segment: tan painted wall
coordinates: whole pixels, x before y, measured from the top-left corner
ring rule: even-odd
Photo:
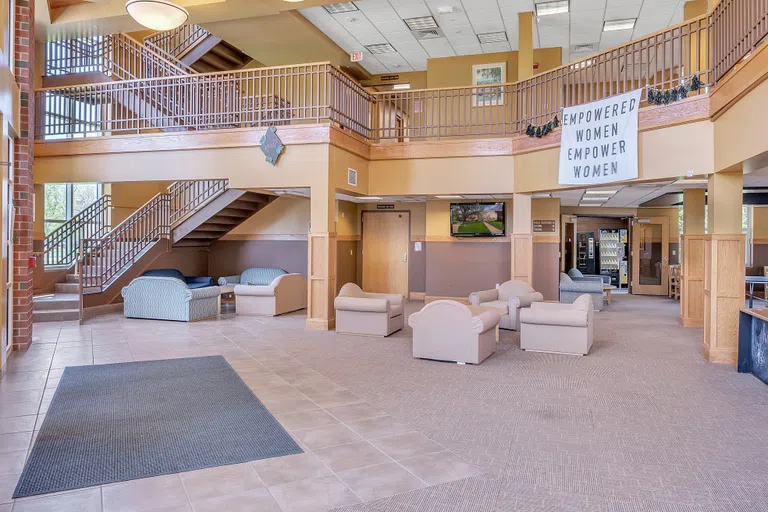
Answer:
[[[410,211],[411,234],[410,232],[411,239],[423,240],[426,234],[426,215],[428,202],[418,203],[406,203],[400,202],[395,204],[395,210]],[[358,229],[361,235],[362,231],[360,225],[360,221],[362,217],[362,212],[367,211],[377,211],[376,204],[358,204],[357,209],[358,213],[357,218]]]
[[[167,188],[172,182],[157,181],[159,182],[126,182],[106,184],[104,193],[110,193],[112,197],[112,203],[113,207],[112,216],[112,225],[115,226],[126,218],[152,198],[159,193],[167,193]]]
[[[231,188],[296,187],[312,186],[326,172],[328,164],[328,144],[291,145],[281,157],[277,167],[265,162],[264,156],[258,147],[242,147],[151,152],[133,152],[55,157],[39,157],[35,159],[35,183],[58,182],[112,182],[153,181],[161,178],[165,181],[222,178],[229,178]]]
[[[337,203],[337,216],[336,225],[337,235],[349,237],[359,237],[361,233],[360,224],[360,216],[357,204],[348,201],[338,200]]]
[[[278,198],[259,211],[222,238],[222,240],[238,240],[247,239],[249,235],[307,235],[309,229],[310,215],[310,200],[306,198],[290,197],[285,196]]]
[[[486,54],[428,59],[427,70],[427,88],[434,88],[468,86],[472,86],[472,65],[486,64],[506,62],[507,82],[517,82],[518,70],[518,51]],[[534,49],[534,62],[539,62],[539,67],[533,72],[540,73],[557,67],[562,64],[562,52],[560,47],[555,48]]]
[[[768,239],[768,207],[754,207],[752,210],[752,236],[756,239]]]
[[[531,212],[532,220],[555,220],[555,231],[551,233],[533,233],[534,238],[541,237],[559,237],[561,216],[560,207],[560,200],[556,198],[533,198],[531,202]]]
[[[408,83],[411,85],[411,89],[423,89],[427,88],[427,71],[419,71],[417,72],[391,73],[372,75],[370,80],[365,80],[361,81],[361,85],[365,86],[380,85],[388,85],[402,83]],[[399,78],[397,80],[387,81],[386,82],[382,81],[382,76],[392,76],[396,74]]]
[[[336,188],[341,191],[347,192],[351,192],[362,195],[367,195],[369,187],[369,164],[368,160],[360,157],[349,152],[334,146],[329,146],[329,153],[330,159],[329,164],[333,177]],[[351,168],[358,171],[358,182],[357,186],[348,185],[348,170]]]
[[[713,123],[714,129],[714,142],[713,147],[715,158],[714,165],[717,171],[727,169],[768,150],[768,138],[765,137],[766,127],[765,107],[768,103],[768,81],[764,81],[732,106],[720,117]]]
[[[669,220],[669,235],[670,243],[674,243],[678,241],[680,235],[679,228],[679,208],[675,207],[670,208],[638,208],[637,213],[637,217],[667,217]]]
[[[514,181],[513,171],[514,161],[512,156],[494,156],[490,157],[476,157],[372,161],[370,164],[369,195],[403,195],[436,194],[440,195],[465,194],[512,193]]]
[[[638,180],[652,180],[685,176],[690,169],[696,174],[706,175],[714,172],[715,167],[712,146],[714,131],[713,123],[706,121],[639,132],[639,176]],[[559,158],[559,147],[516,155],[514,164],[515,180],[515,192],[519,193],[556,190],[563,187],[558,184]]]

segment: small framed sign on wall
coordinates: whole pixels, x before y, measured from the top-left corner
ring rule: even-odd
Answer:
[[[473,86],[491,86],[497,84],[504,84],[506,81],[506,63],[502,63],[484,64],[472,66],[472,72]],[[504,104],[504,91],[503,87],[479,87],[473,90],[472,101],[472,105],[476,107],[493,106],[500,106]]]

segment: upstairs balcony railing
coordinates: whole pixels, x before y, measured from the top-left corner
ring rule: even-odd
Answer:
[[[402,91],[370,92],[328,63],[250,69],[229,72],[162,76],[111,83],[37,90],[38,117],[35,136],[39,139],[148,132],[160,129],[193,130],[250,127],[325,121],[333,122],[375,143],[428,138],[471,136],[509,136],[524,133],[529,124],[539,125],[550,121],[562,108],[601,99],[633,89],[648,87],[668,89],[696,76],[705,87],[715,84],[768,35],[768,0],[722,0],[712,12],[603,52],[511,84]],[[51,102],[57,105],[56,115],[51,114]],[[151,109],[144,103],[151,98]]]

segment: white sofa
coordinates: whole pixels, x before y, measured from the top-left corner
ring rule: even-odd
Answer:
[[[439,300],[429,303],[420,311],[409,316],[408,323],[413,329],[413,358],[419,358],[464,363],[479,364],[495,351],[496,343],[496,328],[499,324],[500,314],[496,309],[472,308],[458,302],[449,300]]]
[[[499,309],[501,316],[499,328],[520,331],[520,319],[519,315],[522,308],[530,307],[533,303],[543,301],[543,295],[535,291],[527,282],[516,280],[511,280],[502,284],[496,289],[481,291],[470,294],[469,299],[471,305]]]
[[[347,283],[340,290],[334,302],[336,313],[336,331],[340,333],[376,336],[388,336],[404,327],[404,299],[403,295],[393,294],[372,293],[364,292],[356,283]]]
[[[220,278],[218,282],[220,286],[234,286],[234,292],[236,300],[236,314],[275,316],[302,309],[307,308],[307,288],[305,279],[299,274],[290,274],[281,269],[253,268],[245,271],[239,276],[228,276]]]
[[[549,352],[579,355],[587,355],[593,343],[594,310],[592,299],[589,294],[583,294],[570,304],[538,302],[521,311],[521,326],[520,341],[522,350]]]

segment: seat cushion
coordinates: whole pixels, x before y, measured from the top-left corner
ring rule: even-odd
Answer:
[[[509,314],[509,303],[505,301],[499,300],[495,300],[497,301],[493,301],[481,303],[478,305],[481,307],[493,308],[499,310],[499,314]]]
[[[393,318],[404,313],[404,307],[403,303],[398,304],[394,304],[390,303],[390,308],[389,310],[390,318]]]
[[[210,281],[205,281],[201,282],[187,282],[187,285],[189,289],[196,289],[208,287],[213,285],[214,284]]]
[[[152,269],[154,270],[149,270],[143,273],[142,276],[159,277],[170,277],[179,279],[185,282],[185,277],[179,270],[175,269]]]
[[[246,284],[260,286],[270,285],[274,279],[281,275],[287,274],[286,270],[274,268],[252,268],[243,271],[241,275],[240,284]]]

